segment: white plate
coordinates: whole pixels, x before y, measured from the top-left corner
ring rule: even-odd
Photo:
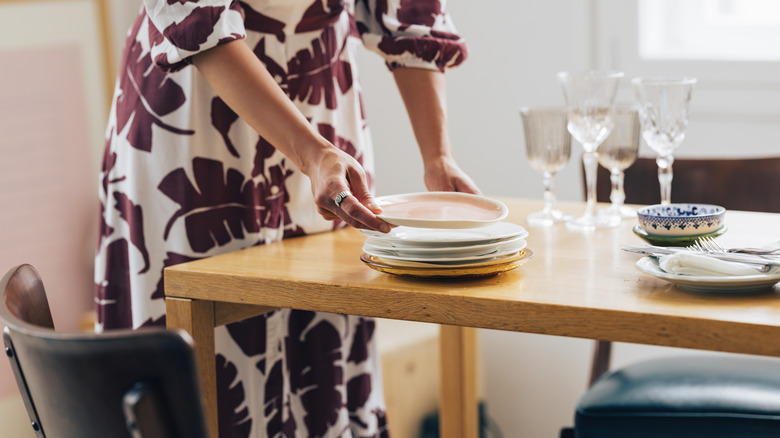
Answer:
[[[396,251],[408,255],[437,256],[458,256],[473,253],[493,251],[500,247],[504,247],[510,245],[514,245],[519,249],[525,246],[525,240],[520,236],[507,239],[502,239],[495,241],[473,245],[461,245],[437,247],[425,246],[417,247],[413,246],[395,245],[393,241],[388,241],[373,237],[367,238],[364,243],[364,247],[374,250],[383,251]]]
[[[769,274],[764,274],[744,276],[696,276],[667,273],[660,268],[657,259],[650,257],[644,257],[636,262],[637,269],[645,273],[670,282],[682,288],[699,292],[723,293],[742,292],[753,292],[766,290],[780,281],[780,271]]]
[[[533,252],[525,248],[524,250],[512,252],[499,256],[470,260],[472,259],[449,261],[432,261],[428,260],[422,261],[404,260],[400,260],[384,257],[375,256],[364,253],[365,256],[371,257],[378,262],[393,266],[402,267],[430,268],[463,267],[469,267],[486,266],[503,263],[509,260],[522,256],[527,253]]]
[[[378,217],[383,220],[394,225],[425,228],[435,228],[456,229],[480,227],[503,220],[508,214],[508,208],[503,203],[486,197],[470,194],[455,192],[421,192],[386,196],[375,198],[376,203],[384,210]]]
[[[389,243],[395,247],[413,247],[417,248],[428,247],[444,247],[472,245],[489,243],[516,237],[524,238],[528,236],[527,230],[522,226],[506,222],[498,222],[481,228],[459,229],[428,229],[409,227],[396,227],[387,234],[370,230],[360,230],[363,234],[369,237],[377,238]]]
[[[377,251],[368,249],[364,247],[363,251],[367,254],[384,259],[414,262],[443,263],[452,262],[465,263],[469,263],[481,261],[488,259],[493,259],[517,253],[519,250],[515,248],[506,248],[485,254],[456,257],[441,257],[419,256],[404,256],[394,255],[384,251]]]
[[[392,257],[403,260],[449,261],[456,261],[491,256],[502,255],[512,251],[518,251],[525,248],[527,242],[522,239],[513,239],[513,240],[495,244],[481,245],[474,247],[468,247],[454,248],[458,251],[433,251],[429,248],[419,250],[411,249],[379,248],[364,243],[363,250],[365,253],[379,257],[391,258]]]

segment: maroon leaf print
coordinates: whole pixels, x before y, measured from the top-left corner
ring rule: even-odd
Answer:
[[[125,180],[126,176],[111,178],[111,173],[116,164],[117,156],[116,152],[109,152],[109,145],[107,144],[103,157],[102,170],[103,174],[102,185],[103,193],[108,193],[108,185],[112,183],[120,182]]]
[[[192,52],[196,52],[214,31],[214,27],[220,19],[222,14],[225,10],[225,6],[199,6],[192,9],[186,17],[179,22],[170,25],[163,31],[163,35],[173,43],[177,48]]]
[[[358,364],[367,360],[368,358],[368,346],[371,341],[375,327],[375,321],[372,319],[360,318],[360,319],[355,329],[355,333],[349,355],[347,359],[350,362]]]
[[[304,420],[307,430],[307,436],[323,436],[330,426],[334,425],[338,419],[338,412],[345,402],[338,387],[344,384],[344,371],[340,364],[342,358],[341,349],[342,345],[338,332],[332,324],[322,321],[310,326],[315,314],[314,312],[300,311],[291,311],[286,342],[287,361],[291,390],[299,394],[306,413]]]
[[[297,225],[292,228],[288,227],[286,227],[284,232],[283,234],[283,238],[286,239],[292,237],[301,236],[307,233],[299,226]]]
[[[245,229],[249,232],[259,232],[260,214],[257,210],[264,210],[261,206],[253,207],[254,187],[250,181],[245,182],[244,176],[237,170],[231,168],[225,173],[222,162],[203,158],[194,158],[192,169],[197,188],[192,184],[183,168],[178,168],[167,174],[157,188],[181,207],[169,220],[166,226],[163,237],[167,240],[171,228],[177,219],[184,217],[187,236],[192,249],[197,252],[205,252],[217,245],[223,245],[231,240],[231,235],[235,238],[243,238]]]
[[[266,227],[274,229],[291,224],[292,220],[286,205],[289,201],[289,195],[285,186],[285,179],[294,173],[291,170],[283,168],[284,162],[280,165],[274,166],[268,169],[268,174],[270,180],[258,184],[257,189],[257,193],[264,198],[262,201],[266,208],[261,215],[261,223]]]
[[[260,137],[255,147],[254,164],[251,175],[254,177],[265,173],[265,161],[275,153],[276,149],[266,140],[262,137]]]
[[[306,102],[312,105],[319,105],[324,96],[327,109],[335,109],[337,105],[337,93],[335,81],[342,94],[346,92],[352,87],[353,81],[350,63],[340,59],[341,53],[346,44],[339,45],[334,28],[330,27],[324,30],[319,38],[312,41],[312,50],[300,50],[288,63],[288,93],[291,99]]]
[[[263,33],[272,34],[276,36],[279,42],[284,42],[285,40],[284,27],[285,29],[285,23],[274,19],[263,14],[253,9],[246,2],[241,2],[244,12],[244,23],[245,29]]]
[[[255,54],[265,66],[268,71],[276,80],[282,89],[286,91],[287,87],[287,74],[282,67],[266,54],[266,43],[265,38],[262,38],[253,50]]]
[[[375,410],[371,412],[376,415],[378,422],[378,429],[379,433],[376,438],[390,438],[389,429],[388,427],[386,413],[380,410]]]
[[[112,233],[114,229],[107,224],[105,220],[105,207],[102,201],[99,204],[99,214],[100,222],[98,226],[98,236],[97,247],[100,248],[104,238],[108,237]]]
[[[337,135],[335,129],[332,125],[322,123],[318,123],[317,127],[320,134],[338,148],[350,155],[354,157],[362,164],[362,157],[356,157],[357,150],[353,144],[348,140]]]
[[[229,137],[229,132],[230,128],[235,121],[238,120],[238,116],[223,100],[216,96],[212,101],[211,108],[211,124],[215,127],[222,137],[230,154],[239,158],[239,154]]]
[[[363,422],[360,415],[358,414],[358,410],[364,407],[370,396],[372,389],[372,382],[370,374],[364,373],[354,377],[347,382],[347,407],[350,413],[350,419],[364,428],[369,426]]]
[[[241,408],[245,400],[245,391],[243,383],[237,379],[237,367],[219,353],[216,357],[217,390],[219,428],[219,437],[242,438],[248,437],[251,431],[252,420],[247,407]]]
[[[142,15],[136,22],[130,34],[120,70],[119,88],[120,92],[116,100],[116,117],[117,121],[116,132],[122,132],[126,124],[132,120],[127,139],[130,145],[137,149],[151,152],[152,142],[152,124],[176,134],[191,135],[194,131],[176,128],[163,122],[160,118],[176,110],[184,104],[186,97],[181,87],[168,77],[162,69],[152,68],[152,60],[150,55],[136,38],[145,16]],[[150,22],[149,28],[154,29]]]
[[[163,268],[160,272],[160,276],[155,289],[151,296],[152,299],[162,299],[165,297],[164,290],[164,275],[163,271],[165,267],[172,266],[178,264],[187,262],[197,260],[198,258],[191,257],[176,253],[171,252],[167,252],[166,258],[163,262]]]
[[[283,369],[281,360],[277,360],[273,365],[266,381],[264,399],[265,410],[264,414],[267,420],[266,425],[266,435],[269,437],[294,437],[297,426],[295,422],[294,416],[289,413],[290,409],[289,404],[285,402],[285,395]],[[286,422],[282,419],[287,416]]]
[[[279,164],[266,169],[265,164],[266,160],[274,154],[275,148],[263,138],[260,137],[256,147],[252,177],[263,174],[267,175],[267,179],[256,186],[256,193],[261,199],[256,200],[266,207],[260,214],[260,223],[265,227],[272,228],[287,227],[293,223],[287,207],[289,196],[285,183],[286,179],[293,174],[292,170],[286,169],[284,160]],[[284,236],[289,237],[304,234],[303,230],[296,226],[293,230],[286,228]]]
[[[97,320],[106,329],[132,328],[131,292],[130,287],[129,256],[129,245],[125,239],[119,239],[109,244],[106,249],[105,264],[106,277],[95,286]]]
[[[441,6],[438,0],[433,0],[421,1],[417,0],[400,0],[400,6],[396,11],[398,20],[405,25],[409,25],[414,24],[427,26],[429,27],[434,25],[436,17],[441,14]]]
[[[378,46],[379,49],[385,53],[392,55],[400,55],[408,52],[427,62],[432,62],[437,66],[440,71],[444,71],[446,67],[452,67],[458,65],[464,61],[467,55],[466,43],[461,40],[454,40],[447,38],[432,38],[396,37],[384,36]],[[399,64],[390,62],[389,67],[394,68],[399,67]]]
[[[141,206],[133,203],[126,194],[119,192],[114,192],[114,198],[116,202],[115,207],[120,213],[120,217],[125,220],[129,227],[130,231],[130,242],[141,252],[144,262],[144,266],[137,274],[144,274],[149,268],[149,254],[145,242],[143,227],[143,216]]]
[[[266,323],[268,314],[265,314],[227,325],[227,329],[231,337],[241,349],[246,356],[255,356],[265,354],[266,350]]]
[[[296,28],[296,33],[300,33],[323,29],[338,20],[340,15],[344,8],[344,5],[341,0],[315,0],[302,17]],[[327,2],[327,8],[324,6]]]

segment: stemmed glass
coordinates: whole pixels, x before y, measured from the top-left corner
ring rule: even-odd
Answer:
[[[636,217],[636,211],[632,208],[625,205],[624,178],[624,171],[636,161],[640,144],[640,126],[638,113],[636,109],[626,107],[614,109],[614,128],[608,137],[603,141],[598,150],[598,161],[605,168],[610,171],[611,189],[610,198],[611,206],[599,211],[599,214],[615,216],[622,218]]]
[[[684,139],[688,121],[689,104],[693,87],[698,79],[691,77],[670,79],[664,78],[636,78],[632,80],[640,106],[639,111],[641,123],[642,135],[646,142],[658,155],[657,159],[661,198],[661,204],[668,205],[671,201],[671,185],[673,177],[672,167],[674,151]]]
[[[603,72],[590,71],[581,73],[561,72],[556,75],[562,85],[568,113],[568,131],[584,147],[583,160],[586,184],[586,209],[583,215],[567,222],[567,226],[584,230],[617,226],[620,221],[619,217],[595,214],[596,192],[596,180],[598,161],[598,147],[610,133],[613,128],[613,106],[619,82],[624,73],[619,72]]]
[[[554,175],[565,166],[570,159],[571,149],[571,137],[567,129],[567,114],[563,109],[547,108],[532,109],[528,108],[521,108],[520,112],[523,123],[527,158],[532,168],[543,174],[544,196],[544,210],[530,214],[527,218],[529,225],[536,226],[550,226],[556,223],[571,219],[571,215],[567,215],[555,208],[556,197],[554,183]]]

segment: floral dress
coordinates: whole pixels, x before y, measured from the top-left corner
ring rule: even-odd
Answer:
[[[322,219],[317,212],[308,178],[283,155],[248,126],[212,90],[191,64],[192,55],[232,40],[244,39],[287,95],[325,138],[361,162],[370,177],[373,168],[370,139],[357,78],[356,51],[360,43],[383,56],[389,68],[406,67],[444,70],[463,62],[467,49],[447,16],[444,0],[200,0],[147,0],[128,35],[107,129],[107,141],[102,164],[100,191],[101,224],[95,267],[97,330],[165,324],[163,267],[295,236],[332,230],[339,225]],[[388,437],[379,366],[373,338],[374,321],[369,318],[303,311],[280,310],[216,329],[219,437]]]

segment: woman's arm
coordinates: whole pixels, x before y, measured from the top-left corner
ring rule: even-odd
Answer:
[[[471,193],[480,193],[475,183],[458,167],[453,156],[448,131],[446,104],[446,87],[444,74],[438,71],[412,68],[398,68],[393,70],[394,77],[407,110],[422,157],[424,166],[424,179],[427,189],[433,191],[455,191]]]
[[[280,88],[264,66],[243,40],[236,40],[202,52],[193,57],[193,62],[218,95],[249,125],[293,162],[299,169],[311,179],[312,190],[319,213],[328,220],[339,218],[357,228],[366,228],[388,232],[390,227],[374,215],[382,210],[376,206],[370,193],[362,166],[353,158],[337,148],[320,136]],[[343,201],[340,208],[335,205],[334,198],[345,189],[354,194]]]

